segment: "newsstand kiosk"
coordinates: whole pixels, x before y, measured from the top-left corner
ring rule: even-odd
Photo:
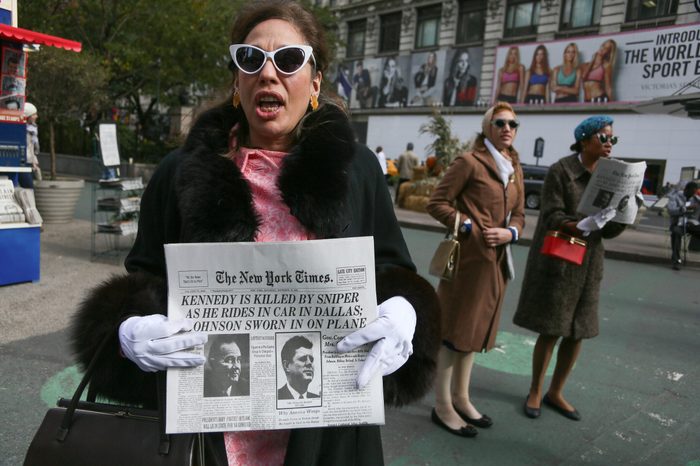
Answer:
[[[27,72],[28,50],[37,45],[58,47],[77,52],[81,51],[81,43],[17,27],[17,10],[15,1],[0,3],[0,152],[0,177],[10,179],[17,186],[20,173],[31,173],[31,166],[22,166],[26,156],[26,127],[23,116],[28,76]],[[31,225],[27,223],[6,223],[0,223],[0,286],[21,282],[38,281],[40,277],[40,225]]]

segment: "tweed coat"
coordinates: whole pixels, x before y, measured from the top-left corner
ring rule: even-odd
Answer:
[[[452,230],[456,215],[460,215],[460,223],[469,218],[473,221],[472,231],[467,235],[459,233],[460,255],[457,278],[452,281],[441,280],[437,290],[442,312],[442,339],[452,348],[463,352],[490,350],[495,343],[508,274],[505,245],[494,248],[487,247],[483,238],[484,228],[514,226],[521,235],[524,225],[523,175],[520,163],[514,162],[514,176],[505,190],[494,157],[483,147],[457,157],[448,168],[442,180],[435,189],[427,206],[428,213]],[[510,222],[506,224],[507,213],[511,212]]]
[[[602,230],[592,232],[586,237],[587,249],[582,266],[540,254],[545,234],[549,230],[558,230],[565,222],[581,220],[584,216],[575,212],[591,175],[580,162],[577,153],[563,158],[551,166],[545,179],[541,197],[542,201],[538,222],[529,253],[518,307],[513,319],[515,324],[544,335],[568,337],[576,339],[595,337],[599,333],[598,314],[599,289],[603,274],[604,249],[602,238],[614,238],[624,231],[625,225],[609,221]]]
[[[220,155],[227,153],[231,128],[243,123],[241,111],[228,104],[214,108],[199,118],[183,147],[168,155],[160,164],[143,194],[137,239],[126,261],[127,274],[114,277],[90,292],[75,316],[72,329],[73,348],[81,365],[85,366],[102,340],[109,338],[108,349],[91,382],[98,393],[110,399],[153,406],[156,400],[155,375],[139,370],[135,364],[119,355],[118,326],[129,316],[165,313],[167,294],[163,245],[167,243],[253,241],[260,221],[254,207],[250,188],[234,161]],[[395,217],[384,177],[374,154],[365,147],[356,144],[346,115],[335,107],[324,105],[305,120],[301,139],[283,161],[278,182],[283,200],[300,223],[317,238],[374,236],[377,299],[379,303],[393,296],[404,296],[413,306],[418,316],[412,354],[404,366],[384,379],[385,403],[398,406],[420,399],[432,385],[439,339],[439,305],[432,286],[417,275]],[[286,465],[374,465],[383,463],[379,426],[355,426],[351,427],[292,429],[285,459]],[[206,434],[205,439],[208,464],[227,464],[222,434]]]

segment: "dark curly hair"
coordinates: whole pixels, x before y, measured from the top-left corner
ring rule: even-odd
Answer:
[[[313,53],[316,63],[316,70],[325,73],[330,61],[330,53],[324,28],[312,13],[297,2],[292,0],[262,0],[249,2],[239,11],[232,27],[230,38],[232,44],[243,43],[250,32],[259,24],[267,20],[278,19],[288,22],[295,27],[313,49]]]

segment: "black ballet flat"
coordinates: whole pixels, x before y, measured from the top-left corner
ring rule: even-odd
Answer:
[[[541,408],[532,408],[527,405],[527,402],[529,397],[528,395],[525,399],[524,406],[524,412],[527,417],[534,419],[540,417],[541,413]]]
[[[565,417],[572,420],[577,421],[581,421],[581,416],[579,412],[575,409],[573,411],[569,411],[560,406],[556,404],[549,398],[547,394],[543,398],[543,403],[547,405],[555,410]]]
[[[454,429],[446,425],[439,417],[434,408],[431,413],[431,419],[433,423],[453,434],[458,436],[471,438],[477,436],[478,432],[473,426],[469,425],[465,427],[461,427],[458,429]]]
[[[489,416],[484,414],[478,419],[471,418],[465,413],[461,412],[457,407],[453,405],[453,407],[459,416],[467,423],[479,428],[490,428],[493,424],[493,420]]]

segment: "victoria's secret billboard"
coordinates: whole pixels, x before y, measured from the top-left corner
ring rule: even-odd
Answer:
[[[494,82],[493,99],[516,103],[535,104],[599,102],[637,102],[672,94],[700,77],[700,23],[641,31],[538,43],[516,44],[497,48]]]

